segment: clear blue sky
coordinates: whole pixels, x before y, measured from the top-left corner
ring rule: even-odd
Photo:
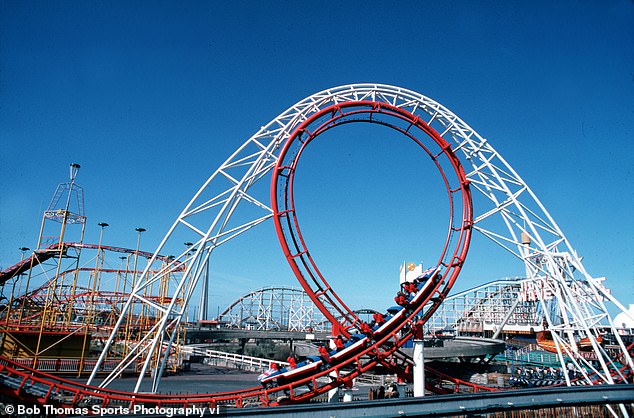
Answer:
[[[447,106],[485,137],[530,185],[567,236],[592,275],[608,277],[607,284],[624,303],[634,303],[634,194],[633,190],[634,122],[634,4],[630,1],[366,1],[352,2],[186,1],[0,1],[0,265],[3,269],[19,260],[18,246],[35,246],[42,213],[58,183],[66,181],[71,161],[83,165],[77,181],[86,189],[87,242],[97,242],[99,221],[109,222],[105,243],[133,248],[136,243],[135,227],[144,226],[143,249],[152,251],[191,196],[222,161],[260,127],[299,100],[319,90],[348,83],[373,82],[398,85],[424,94]],[[364,137],[382,143],[372,133],[360,129],[339,133],[339,142],[316,145],[307,166],[303,198],[307,207],[305,232],[323,271],[353,306],[389,306],[401,262],[435,259],[419,233],[404,237],[402,231],[421,222],[410,194],[433,193],[420,183],[406,147],[377,146],[379,154],[358,145]],[[268,285],[295,283],[278,247],[271,223],[220,250],[212,275],[217,284],[211,306],[224,306],[244,291]],[[522,275],[523,267],[516,260],[478,254],[469,260],[456,288],[462,289],[500,277]]]

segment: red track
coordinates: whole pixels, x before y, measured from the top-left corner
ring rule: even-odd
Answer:
[[[367,101],[356,101],[332,106],[314,114],[297,128],[286,141],[273,174],[271,192],[274,219],[279,239],[286,257],[302,287],[333,325],[333,332],[348,337],[353,333],[360,333],[365,324],[359,318],[343,301],[320,273],[307,248],[299,229],[293,197],[293,181],[298,161],[306,146],[320,134],[339,125],[357,122],[375,123],[395,129],[418,144],[430,157],[438,169],[446,188],[450,209],[447,237],[438,260],[439,274],[430,279],[414,300],[391,326],[380,332],[368,333],[367,340],[361,348],[343,356],[333,365],[319,368],[316,373],[267,390],[260,387],[235,392],[200,395],[184,394],[180,395],[138,394],[87,386],[20,366],[9,360],[0,358],[0,391],[10,396],[41,403],[77,406],[93,405],[130,407],[139,404],[162,406],[185,406],[197,404],[213,407],[221,404],[239,407],[250,405],[272,405],[305,401],[336,387],[350,385],[353,379],[380,364],[405,377],[412,360],[400,352],[400,347],[413,336],[410,325],[417,321],[427,321],[446,296],[457,278],[466,257],[470,241],[472,220],[472,205],[469,184],[464,171],[450,145],[433,129],[417,117],[402,109],[382,103]],[[453,383],[455,389],[465,386],[474,391],[487,389],[428,370],[432,374]],[[447,389],[429,387],[440,392]]]
[[[56,243],[44,249],[34,251],[32,255],[24,259],[12,266],[4,270],[0,271],[0,284],[2,284],[26,271],[31,269],[36,266],[57,255],[58,256],[60,255],[59,244]]]
[[[55,243],[44,249],[35,250],[32,255],[9,267],[4,270],[0,271],[0,285],[11,279],[54,257],[62,257],[65,255],[67,248],[90,249],[97,249],[115,252],[132,254],[137,253],[138,255],[150,259],[153,255],[152,253],[134,250],[120,247],[106,246],[93,244],[77,243],[62,243],[60,252],[60,243]],[[168,262],[171,261],[168,257],[159,255],[157,259]],[[180,266],[173,271],[178,271],[184,267]]]

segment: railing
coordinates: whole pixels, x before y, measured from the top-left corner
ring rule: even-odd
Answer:
[[[273,363],[283,366],[289,365],[286,362],[249,356],[240,354],[230,353],[194,346],[184,346],[184,352],[205,357],[207,364],[257,372],[261,372],[270,368]]]
[[[560,365],[558,358],[556,354],[539,350],[535,345],[529,345],[529,346],[516,350],[506,350],[504,354],[496,357],[499,358],[503,356],[505,360],[523,363],[559,367]]]
[[[194,346],[185,346],[183,352],[191,354],[202,356],[206,359],[206,364],[256,372],[261,372],[270,368],[273,362],[283,367],[288,365],[288,362],[279,361],[220,351]],[[395,375],[374,375],[366,374],[355,379],[361,383],[375,385],[383,385],[395,380]]]
[[[92,371],[96,364],[96,359],[89,360],[75,359],[49,358],[40,358],[36,359],[32,358],[20,358],[13,360],[19,365],[32,368],[39,371],[48,372],[75,374],[80,372],[84,373]],[[120,361],[115,360],[111,360],[103,363],[98,372],[112,372]],[[130,371],[134,371],[132,368]]]

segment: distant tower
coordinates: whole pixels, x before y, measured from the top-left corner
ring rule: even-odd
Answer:
[[[74,182],[80,166],[74,163],[70,165],[70,181],[59,184],[48,207],[43,213],[37,246],[32,255],[16,265],[12,270],[4,273],[18,275],[17,294],[12,293],[12,302],[3,316],[5,327],[0,352],[13,358],[31,358],[31,367],[36,367],[41,358],[54,358],[59,356],[82,357],[87,353],[90,341],[86,337],[82,328],[73,323],[73,298],[65,298],[68,289],[76,289],[78,283],[80,246],[68,247],[65,243],[82,243],[85,229],[86,219],[84,212],[84,190]],[[74,331],[69,333],[71,325],[75,327]],[[37,297],[29,296],[39,292]]]
[[[83,238],[86,220],[84,209],[84,193],[83,188],[75,183],[80,165],[73,162],[70,166],[70,181],[68,182],[59,184],[48,207],[44,212],[38,242],[37,249],[66,241],[71,242],[82,242]],[[81,225],[81,229],[68,230],[68,225]],[[52,222],[62,225],[60,226],[53,225]],[[70,234],[70,240],[65,237]]]

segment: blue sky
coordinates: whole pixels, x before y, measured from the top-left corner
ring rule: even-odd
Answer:
[[[151,252],[189,199],[221,162],[260,127],[299,100],[325,88],[357,82],[376,82],[401,86],[426,95],[448,107],[489,140],[537,194],[582,257],[591,275],[608,277],[607,284],[624,303],[634,303],[634,201],[632,164],[634,127],[634,8],[632,1],[482,2],[366,1],[360,2],[170,1],[59,1],[41,2],[0,0],[0,266],[4,268],[20,260],[19,246],[35,247],[41,216],[57,184],[67,179],[69,162],[83,165],[77,181],[86,189],[87,242],[97,242],[98,222],[107,221],[106,244],[135,247],[137,226],[146,228],[141,247]],[[339,133],[337,146],[327,143],[316,145],[306,164],[303,198],[307,207],[305,232],[318,265],[354,306],[389,304],[401,261],[427,261],[433,249],[423,229],[414,194],[434,200],[433,189],[411,160],[408,146],[381,147],[381,134],[358,129]],[[212,306],[224,306],[242,292],[271,284],[296,284],[279,250],[271,223],[221,249],[212,276],[221,286],[212,291]],[[523,267],[513,259],[478,252],[469,260],[456,287],[461,290],[500,277],[522,275]],[[374,148],[359,147],[362,138],[371,138]],[[402,234],[410,225],[418,225],[411,234]]]

